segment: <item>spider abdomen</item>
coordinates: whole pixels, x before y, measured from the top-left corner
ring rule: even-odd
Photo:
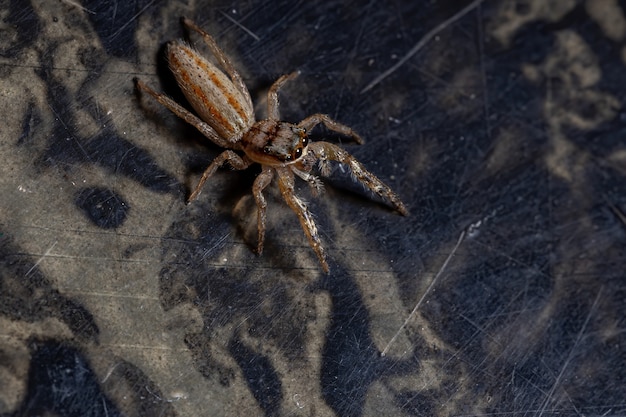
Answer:
[[[254,123],[254,111],[245,98],[235,87],[231,79],[208,60],[202,56],[189,46],[182,42],[176,41],[168,45],[167,53],[169,64],[178,84],[189,102],[202,120],[209,124],[221,137],[237,141]]]

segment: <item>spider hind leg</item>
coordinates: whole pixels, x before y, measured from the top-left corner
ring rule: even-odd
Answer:
[[[253,195],[258,208],[257,230],[258,232],[257,246],[256,253],[260,255],[263,252],[265,235],[266,223],[267,216],[266,215],[266,210],[267,204],[265,198],[262,193],[265,188],[271,183],[274,173],[272,169],[264,166],[261,173],[256,178],[253,185]]]

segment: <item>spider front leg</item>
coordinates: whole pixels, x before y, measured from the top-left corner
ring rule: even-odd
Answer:
[[[322,267],[325,273],[329,273],[329,267],[325,258],[325,253],[318,233],[317,228],[312,216],[305,203],[294,194],[294,173],[287,167],[277,167],[275,169],[278,175],[278,184],[283,198],[290,207],[297,215],[302,227],[311,247],[315,252]]]
[[[205,183],[208,179],[211,176],[227,161],[235,170],[243,170],[248,168],[253,163],[244,156],[243,158],[231,150],[226,150],[213,160],[204,172],[201,179],[196,187],[187,200],[187,204],[191,203],[192,201],[196,199]]]
[[[360,144],[364,143],[362,139],[353,129],[334,120],[327,115],[318,113],[309,116],[300,122],[297,126],[303,128],[309,131],[319,124],[321,123],[330,130],[352,138],[356,142]]]
[[[407,209],[396,193],[389,187],[365,168],[362,164],[346,151],[338,146],[327,142],[315,142],[309,145],[308,151],[313,153],[321,162],[331,160],[339,162],[348,166],[357,180],[370,190],[384,199],[390,202],[395,209],[401,214],[405,216],[409,214]]]
[[[279,107],[278,92],[286,82],[295,78],[300,74],[298,70],[289,74],[282,76],[274,82],[267,93],[268,119],[277,121],[280,120]]]
[[[234,85],[245,98],[250,109],[254,109],[249,92],[242,78],[230,60],[217,44],[212,36],[199,27],[191,20],[187,18],[183,18],[182,21],[183,25],[201,35],[204,41],[221,65],[226,71],[232,80]]]

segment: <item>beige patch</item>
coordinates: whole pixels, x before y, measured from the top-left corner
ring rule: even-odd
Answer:
[[[504,45],[509,46],[512,39],[520,28],[532,22],[543,20],[543,21],[554,22],[559,21],[562,17],[573,9],[577,5],[577,0],[508,0],[502,2],[494,18],[488,28],[488,32]]]
[[[605,35],[612,40],[618,42],[622,40],[626,34],[626,20],[621,8],[616,0],[587,0],[585,4],[586,10],[592,19],[598,24]]]

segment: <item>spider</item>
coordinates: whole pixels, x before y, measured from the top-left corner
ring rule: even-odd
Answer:
[[[295,78],[299,72],[281,76],[270,88],[267,94],[268,114],[267,119],[256,121],[251,97],[240,75],[212,37],[189,19],[183,18],[182,23],[187,29],[198,32],[225,73],[183,41],[175,41],[168,44],[166,53],[170,68],[179,86],[198,116],[192,113],[165,95],[156,92],[139,80],[135,78],[137,88],[151,96],[179,117],[193,126],[214,143],[227,149],[213,160],[203,174],[198,184],[187,200],[188,204],[196,199],[207,180],[225,163],[237,170],[243,170],[255,163],[261,164],[261,171],[253,183],[252,191],[258,210],[257,228],[258,232],[257,253],[261,254],[263,250],[266,225],[266,213],[267,203],[262,191],[276,178],[282,198],[297,215],[304,232],[324,271],[329,274],[329,268],[319,234],[312,215],[304,201],[294,194],[294,184],[296,176],[307,182],[313,188],[314,194],[322,190],[322,183],[319,178],[309,173],[317,162],[322,176],[328,176],[330,171],[329,161],[336,161],[349,167],[355,179],[388,202],[402,215],[409,215],[406,207],[395,193],[351,155],[338,146],[327,142],[310,142],[307,132],[322,123],[330,130],[349,137],[359,144],[363,142],[359,135],[349,127],[335,121],[325,114],[314,114],[295,124],[279,120],[278,92],[286,82]]]

